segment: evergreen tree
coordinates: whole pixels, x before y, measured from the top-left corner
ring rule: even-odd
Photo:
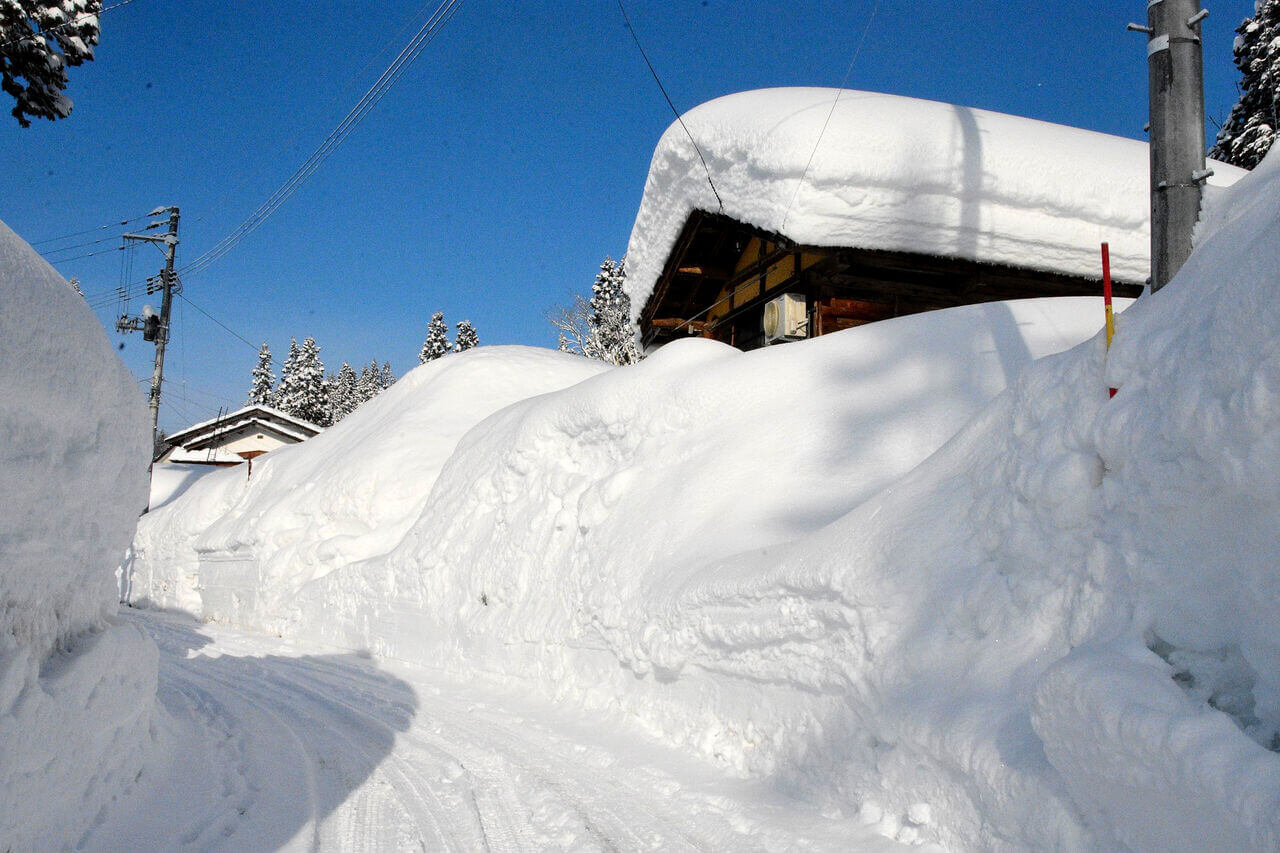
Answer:
[[[329,404],[323,364],[320,358],[320,349],[312,337],[306,337],[300,348],[295,370],[296,384],[296,409],[290,413],[319,426],[330,426],[329,413]]]
[[[395,384],[396,379],[391,369],[389,362],[384,362],[379,375],[379,391],[384,390]],[[376,358],[373,363],[376,364]]]
[[[583,345],[583,355],[617,365],[636,364],[641,358],[636,342],[635,330],[630,317],[630,299],[625,290],[625,262],[615,262],[607,255],[593,284],[589,318],[590,331]]]
[[[470,321],[465,320],[457,323],[456,328],[457,329],[454,347],[454,352],[462,352],[478,346],[478,335]]]
[[[336,424],[356,409],[362,401],[359,397],[358,379],[354,369],[350,364],[344,361],[339,370],[329,381],[329,419],[331,424]]]
[[[361,404],[375,397],[381,390],[381,372],[375,358],[370,364],[362,367],[357,383],[357,396]]]
[[[271,355],[268,345],[264,342],[260,348],[258,356],[258,363],[252,372],[252,379],[248,399],[248,405],[271,405],[275,395],[274,384],[274,374]]]
[[[1238,28],[1234,48],[1234,61],[1242,76],[1240,84],[1241,97],[1217,136],[1216,143],[1208,154],[1212,157],[1248,169],[1258,165],[1272,145],[1280,128],[1280,0],[1256,0],[1254,17],[1244,20]]]
[[[444,321],[442,312],[435,312],[428,323],[427,335],[419,355],[419,361],[424,364],[449,353],[450,349],[450,343],[447,337],[447,326]]]
[[[299,348],[295,338],[291,338],[289,353],[281,369],[281,376],[272,399],[272,406],[286,413],[296,415],[300,402],[301,394],[298,376],[298,364],[300,356]]]
[[[73,103],[64,93],[68,81],[66,68],[94,59],[94,46],[98,43],[101,0],[3,0],[0,4],[0,88],[15,99],[16,105],[11,112],[21,127],[30,127],[28,116],[52,120],[68,117]]]

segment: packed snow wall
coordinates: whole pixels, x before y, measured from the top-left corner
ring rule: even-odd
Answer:
[[[150,424],[137,387],[82,298],[22,240],[0,222],[0,433],[0,493],[5,497],[0,519],[0,849],[72,846],[100,808],[139,771],[147,741],[156,677],[156,652],[151,642],[135,629],[111,623],[118,602],[113,572],[128,546],[146,499]]]
[[[251,475],[244,465],[207,474],[185,492],[143,518],[125,574],[126,595],[135,603],[184,608],[207,617],[282,628],[297,590],[332,571],[363,560],[376,559],[396,547],[423,512],[438,473],[464,433],[494,411],[531,396],[556,391],[608,369],[603,364],[550,351],[525,347],[483,348],[435,360],[412,371],[340,423],[302,444],[279,448],[255,460]]]

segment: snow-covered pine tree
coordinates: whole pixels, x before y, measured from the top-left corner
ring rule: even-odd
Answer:
[[[16,105],[11,112],[22,128],[31,126],[27,116],[52,120],[68,117],[73,103],[64,93],[68,81],[66,69],[93,59],[100,32],[98,18],[102,9],[101,0],[0,0],[0,88],[15,99]]]
[[[396,379],[391,369],[389,362],[384,362],[379,373],[379,390],[385,390],[395,384]],[[376,358],[374,362],[376,365]]]
[[[478,346],[478,334],[469,320],[463,320],[456,324],[456,334],[454,348],[454,352],[462,352]]]
[[[271,354],[268,346],[265,342],[261,345],[258,355],[258,362],[252,372],[251,386],[248,397],[248,405],[271,405],[275,394],[274,386],[275,382]]]
[[[300,392],[298,376],[298,365],[300,353],[296,338],[291,338],[288,356],[282,366],[280,379],[272,399],[272,405],[283,412],[296,415],[300,400]]]
[[[1254,17],[1245,19],[1238,28],[1234,46],[1234,61],[1242,76],[1239,86],[1242,95],[1219,132],[1215,144],[1208,154],[1212,157],[1248,169],[1258,165],[1272,145],[1280,129],[1280,0],[1256,0]]]
[[[425,363],[450,353],[450,343],[447,337],[447,326],[444,321],[442,312],[435,312],[428,323],[426,339],[420,351],[419,358],[420,363]]]
[[[617,365],[636,364],[641,358],[635,339],[635,331],[630,316],[630,299],[624,288],[625,278],[625,259],[616,263],[607,255],[593,284],[589,320],[591,329],[583,346],[583,355]]]
[[[300,347],[295,372],[297,386],[296,409],[291,413],[296,416],[319,426],[329,426],[329,404],[323,364],[320,358],[320,350],[313,337],[306,337]]]
[[[336,424],[356,409],[360,403],[358,386],[358,379],[354,369],[350,364],[344,361],[338,371],[329,382],[329,418],[331,424]]]
[[[376,359],[370,364],[364,365],[361,370],[357,382],[357,397],[361,405],[376,396],[380,390],[380,371]]]

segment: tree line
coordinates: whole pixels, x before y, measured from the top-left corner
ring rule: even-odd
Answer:
[[[320,349],[313,337],[306,337],[300,346],[292,337],[288,355],[281,368],[279,382],[275,378],[274,363],[268,344],[264,342],[259,349],[257,365],[253,368],[248,404],[269,406],[318,426],[327,427],[339,422],[359,406],[396,382],[388,361],[379,366],[377,359],[362,367],[359,373],[345,360],[337,372],[326,373],[320,354]]]
[[[376,358],[357,372],[346,360],[336,372],[326,372],[320,353],[321,349],[313,337],[306,337],[300,346],[295,338],[291,338],[288,355],[280,369],[280,375],[277,381],[273,356],[266,341],[260,346],[256,365],[252,372],[247,404],[268,406],[321,427],[331,427],[397,381],[388,362],[379,363]],[[450,343],[442,312],[435,312],[428,323],[427,336],[419,355],[420,364],[454,352],[461,352],[479,345],[478,335],[471,321],[458,322],[455,340]]]

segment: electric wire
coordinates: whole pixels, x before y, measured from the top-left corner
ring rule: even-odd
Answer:
[[[372,54],[362,67],[348,78],[341,86],[335,87],[335,93],[329,101],[317,114],[326,116],[351,88],[354,83],[379,61],[396,45],[401,44],[406,34],[413,28],[426,12],[430,4],[429,2],[422,5],[419,9],[376,54]],[[224,193],[220,201],[214,208],[225,208],[233,197],[237,196],[246,186],[262,177],[266,167],[260,167],[255,172],[246,174],[233,188]],[[319,121],[315,121],[304,127],[301,122],[297,122],[297,129],[293,136],[277,147],[277,153],[281,154],[290,150],[306,135],[318,131],[321,126]],[[196,222],[204,222],[204,215],[196,217]]]
[[[97,239],[46,250],[39,253],[43,257],[47,259],[49,255],[114,241],[120,239],[120,235],[113,235]]]
[[[62,259],[45,259],[53,266],[68,263],[72,261],[108,254],[115,251],[121,251],[125,247],[114,247],[116,248],[105,250],[100,250]]]
[[[723,202],[715,186],[709,167],[701,149],[698,145],[680,113],[676,108],[639,40],[621,0],[617,0],[618,7],[622,14],[627,28],[669,107],[685,132],[698,155],[706,173],[708,182],[719,206],[719,211],[723,212],[724,207]]]
[[[213,248],[179,270],[179,276],[188,277],[198,274],[237,246],[241,240],[257,228],[280,207],[345,139],[389,90],[424,48],[455,15],[462,0],[444,0],[440,5],[354,107],[295,173],[252,214]]]
[[[149,218],[150,214],[145,214],[133,218],[110,223],[71,233],[32,242],[30,245],[34,247],[49,243],[81,236],[99,231],[121,227],[143,219]]]
[[[257,353],[258,347],[251,343],[248,339],[236,332],[221,321],[192,301],[184,294],[179,293],[177,296],[214,323],[233,336],[244,343]]]
[[[869,31],[878,11],[879,0],[875,0],[872,11],[864,27],[852,57],[835,95],[830,109],[819,133],[802,174],[797,183],[783,218],[779,231],[784,231],[792,208],[803,185],[821,142],[858,58],[861,52]]]

